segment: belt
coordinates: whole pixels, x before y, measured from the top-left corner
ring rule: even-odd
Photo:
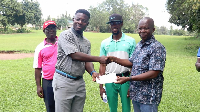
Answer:
[[[116,74],[116,76],[120,76],[120,77],[124,76],[127,77],[128,75],[128,78],[130,74],[128,70],[127,72],[120,74]]]
[[[64,72],[57,69],[56,68],[56,72],[61,75],[68,78],[76,80],[78,80],[82,78],[82,76],[75,77],[68,74]]]

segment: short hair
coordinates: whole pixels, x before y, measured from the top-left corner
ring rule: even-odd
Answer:
[[[154,20],[152,18],[148,17],[143,17],[139,22],[144,20],[149,22],[149,25],[154,28]]]
[[[90,14],[87,10],[83,9],[78,9],[75,14],[76,15],[78,13],[82,13],[88,16],[89,20],[90,18]]]

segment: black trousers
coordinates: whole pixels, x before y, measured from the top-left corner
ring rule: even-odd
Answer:
[[[54,80],[50,80],[42,79],[42,85],[44,97],[44,100],[47,112],[55,112],[55,106],[54,95],[53,91],[52,82]]]

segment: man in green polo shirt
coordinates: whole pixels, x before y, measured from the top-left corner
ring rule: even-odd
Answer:
[[[112,30],[112,35],[108,38],[102,41],[101,46],[100,52],[100,56],[114,56],[123,59],[129,59],[135,49],[136,44],[135,39],[126,35],[121,31],[121,27],[123,26],[123,20],[121,15],[117,14],[112,14],[109,18],[109,22],[106,24],[110,24],[111,32]],[[103,84],[100,84],[100,94],[102,99],[103,97],[103,93],[105,93],[106,91],[109,106],[110,110],[110,112],[117,112],[118,100],[118,92],[121,98],[122,108],[122,112],[130,112],[130,98],[126,96],[129,88],[129,82],[127,82],[123,84],[107,83],[105,84],[106,90],[103,88]],[[109,75],[109,73],[116,73],[117,76],[122,77],[129,77],[130,73],[129,74],[130,68],[125,67],[120,65],[113,62],[114,63],[109,63],[108,65],[104,64],[100,64],[100,66],[99,73],[102,75],[106,74]]]

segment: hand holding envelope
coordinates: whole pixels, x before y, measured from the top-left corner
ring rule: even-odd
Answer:
[[[106,75],[99,76],[99,78],[96,78],[96,82],[100,84],[110,83],[117,82],[117,78],[116,73],[110,73]]]

